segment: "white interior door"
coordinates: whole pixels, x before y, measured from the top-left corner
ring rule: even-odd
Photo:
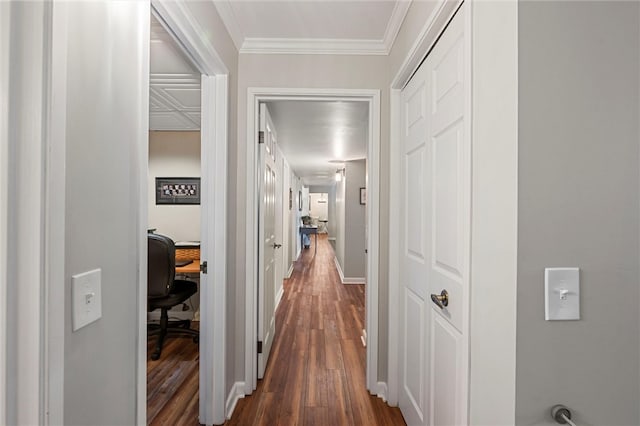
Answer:
[[[437,44],[402,92],[402,151],[404,192],[401,196],[401,206],[404,223],[401,245],[401,279],[400,382],[399,404],[408,425],[467,425],[468,373],[468,333],[470,186],[470,141],[466,111],[469,76],[464,7],[459,10]],[[436,299],[444,290],[448,296],[446,301]]]
[[[280,247],[276,239],[276,197],[277,177],[275,161],[275,144],[268,118],[268,111],[265,104],[260,104],[259,128],[262,133],[259,138],[262,142],[259,147],[260,155],[259,194],[260,199],[259,214],[259,240],[258,309],[258,357],[257,362],[258,372],[257,376],[259,380],[264,377],[264,373],[270,352],[275,332],[275,318],[276,250]]]
[[[279,302],[279,297],[282,293],[283,282],[284,278],[283,255],[285,249],[281,246],[285,245],[283,220],[284,212],[283,200],[284,196],[283,186],[284,174],[284,164],[282,152],[277,146],[277,137],[274,136],[273,144],[276,152],[275,161],[276,166],[275,183],[275,207],[274,216],[276,249],[274,250],[275,264],[275,282],[274,305],[274,311],[276,310]]]

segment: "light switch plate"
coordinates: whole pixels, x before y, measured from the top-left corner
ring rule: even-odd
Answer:
[[[580,320],[580,296],[579,273],[579,268],[545,268],[545,320]]]
[[[101,318],[101,268],[72,276],[73,321],[73,332]]]

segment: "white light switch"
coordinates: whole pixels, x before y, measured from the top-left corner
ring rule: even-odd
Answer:
[[[580,303],[579,268],[545,268],[545,320],[580,320]]]
[[[72,276],[73,319],[73,332],[95,321],[101,317],[101,268]]]

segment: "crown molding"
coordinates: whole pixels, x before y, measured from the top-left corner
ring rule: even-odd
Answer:
[[[214,4],[226,28],[240,54],[323,54],[366,55],[388,55],[394,43],[406,15],[413,0],[401,0],[396,2],[390,18],[387,25],[383,39],[366,40],[360,39],[327,39],[305,38],[249,38],[245,37],[234,13],[230,0],[215,0]]]
[[[245,37],[239,25],[236,17],[233,11],[230,0],[215,0],[213,3],[231,38],[238,51],[242,48]]]
[[[384,37],[384,42],[387,54],[389,54],[394,44],[403,22],[408,12],[408,10],[413,0],[401,0],[396,2],[387,26]]]
[[[333,54],[356,55],[387,55],[388,51],[383,40],[328,39],[304,39],[282,38],[246,38],[240,50],[240,54]]]

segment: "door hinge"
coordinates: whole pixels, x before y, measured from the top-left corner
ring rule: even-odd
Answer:
[[[258,341],[257,344],[257,353],[260,354],[262,353],[262,347],[263,343],[262,341]]]
[[[259,144],[263,144],[265,140],[264,131],[259,131],[258,134],[258,142]]]
[[[204,261],[200,266],[200,272],[204,274],[207,274],[208,264],[207,266],[207,261]]]

